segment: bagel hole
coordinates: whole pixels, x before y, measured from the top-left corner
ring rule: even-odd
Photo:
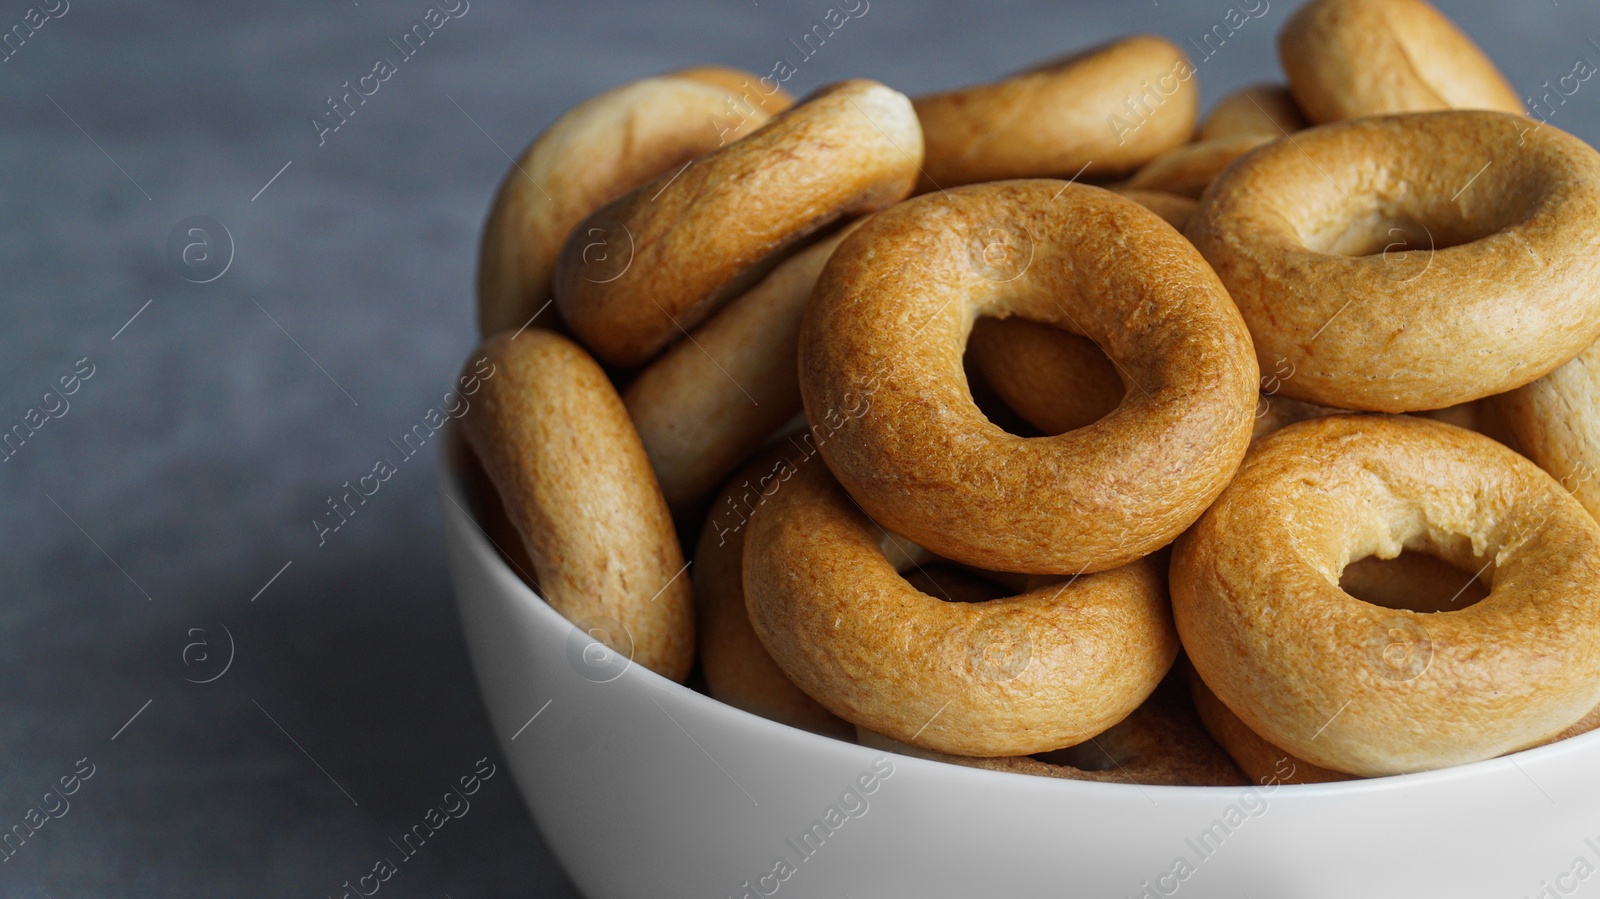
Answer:
[[[1090,339],[1049,325],[1018,318],[980,317],[973,326],[963,360],[970,392],[977,407],[992,424],[1015,436],[1034,437],[1055,435],[1087,427],[1106,417],[1119,406],[1127,390],[1115,363]]]
[[[1451,220],[1448,216],[1416,216],[1392,210],[1378,209],[1359,215],[1329,222],[1306,241],[1307,246],[1320,252],[1349,257],[1385,256],[1398,263],[1407,259],[1407,254],[1418,253],[1423,258],[1436,251],[1473,242],[1497,232],[1505,223],[1482,220],[1470,221]]]
[[[969,387],[974,403],[978,409],[990,423],[1011,435],[1023,437],[1035,437],[1046,436],[1043,432],[1031,424],[1005,402],[985,378],[979,376],[971,369],[969,359],[967,372]]]
[[[948,602],[969,603],[984,602],[1012,595],[1016,592],[974,570],[950,562],[936,561],[912,569],[903,575],[904,579],[919,591],[933,598]]]
[[[1348,594],[1360,600],[1385,608],[1427,613],[1460,610],[1481,601],[1489,594],[1490,587],[1476,574],[1426,552],[1406,549],[1392,560],[1371,556],[1351,562],[1340,575],[1339,586]]]
[[[1373,215],[1346,224],[1344,230],[1332,235],[1324,250],[1329,253],[1353,257],[1369,256],[1393,251],[1426,250],[1436,248],[1436,242],[1427,226],[1409,217]]]

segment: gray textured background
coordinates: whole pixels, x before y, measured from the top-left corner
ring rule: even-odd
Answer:
[[[12,427],[84,356],[96,367],[70,404],[0,468],[0,709],[0,830],[13,826],[82,757],[96,767],[70,805],[0,867],[0,896],[337,896],[483,756],[499,759],[468,669],[445,574],[433,448],[409,461],[322,547],[311,523],[340,484],[367,472],[439,399],[473,340],[471,290],[479,219],[508,159],[564,108],[605,87],[666,69],[714,61],[766,72],[830,6],[822,0],[526,5],[480,0],[444,27],[320,148],[310,120],[344,81],[367,73],[429,0],[131,4],[76,0],[0,65],[0,215],[0,430]],[[1153,30],[1183,42],[1221,21],[1230,4],[1214,0],[954,4],[873,0],[789,82],[798,93],[842,76],[870,76],[912,93],[984,78],[1122,33]],[[502,771],[386,885],[383,896],[571,896]],[[1594,0],[1442,1],[1525,93],[1600,55],[1600,10]],[[1198,70],[1205,98],[1277,73],[1271,39],[1293,4],[1275,0]],[[191,214],[219,219],[237,245],[230,270],[210,284],[189,284],[165,258],[168,233]],[[1585,83],[1551,121],[1594,142],[1600,136],[1600,79]],[[0,30],[21,23],[31,3],[0,3]],[[193,684],[216,673],[227,637],[237,646],[231,668],[213,683]]]

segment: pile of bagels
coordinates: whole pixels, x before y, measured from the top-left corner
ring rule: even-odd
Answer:
[[[874,80],[844,80],[795,101],[773,80],[719,67],[686,70],[617,87],[560,115],[508,170],[487,218],[478,269],[480,345],[467,362],[481,387],[454,448],[480,524],[513,570],[572,623],[640,665],[750,712],[805,730],[954,764],[1067,778],[1184,786],[1329,781],[1407,773],[1484,760],[1585,732],[1600,715],[1600,152],[1528,114],[1516,93],[1473,41],[1425,0],[1310,0],[1283,25],[1278,44],[1287,81],[1227,95],[1200,122],[1196,67],[1167,39],[1132,36],[988,83],[911,99]]]

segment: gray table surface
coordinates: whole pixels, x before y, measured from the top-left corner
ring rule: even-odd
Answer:
[[[407,60],[390,43],[429,9],[428,0],[331,0],[243,4],[9,0],[0,6],[0,30],[24,23],[35,6],[48,21],[0,63],[0,213],[0,430],[19,424],[41,403],[53,417],[0,468],[0,709],[0,830],[24,823],[64,775],[93,769],[62,810],[0,865],[0,896],[337,896],[481,758],[500,758],[475,692],[446,578],[433,447],[409,461],[322,546],[312,523],[341,484],[362,474],[435,405],[473,342],[471,289],[480,217],[508,159],[565,107],[616,83],[675,67],[718,61],[765,73],[829,6],[789,0],[522,5],[474,0]],[[873,0],[792,78],[798,92],[844,76],[871,76],[911,93],[977,80],[1126,32],[1155,31],[1185,43],[1225,19],[1223,0],[960,3]],[[383,887],[385,896],[574,896],[502,772]],[[1444,0],[1442,6],[1485,46],[1525,94],[1600,56],[1600,7],[1592,0]],[[1207,101],[1244,82],[1277,77],[1272,37],[1291,9],[1287,0],[1239,0],[1248,22],[1198,70]],[[169,260],[168,237],[189,216],[210,216],[235,246],[228,269],[208,284]],[[383,56],[398,69],[321,147],[311,118]],[[1550,120],[1593,142],[1600,135],[1600,80],[1582,84]],[[77,367],[92,373],[61,406],[43,395]]]

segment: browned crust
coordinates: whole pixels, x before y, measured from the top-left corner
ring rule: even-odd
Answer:
[[[1519,96],[1480,48],[1437,9],[1423,0],[1313,0],[1300,8],[1279,33],[1279,55],[1297,104],[1314,123],[1328,123],[1367,116],[1449,109],[1486,109],[1520,114],[1525,111]]]
[[[897,573],[880,548],[884,532],[862,513],[822,465],[804,465],[751,516],[745,543],[744,583],[751,624],[776,663],[799,687],[839,717],[898,740],[954,754],[974,756],[1024,755],[1077,744],[1123,719],[1148,696],[1168,669],[1177,651],[1160,568],[1149,560],[1012,597],[977,603],[946,602],[918,591]]]
[[[969,767],[1055,778],[1126,784],[1196,786],[1235,786],[1249,783],[1235,762],[1207,735],[1180,685],[1170,676],[1151,696],[1124,720],[1079,745],[1043,755],[990,758],[956,756],[902,743],[858,727],[856,731],[860,744],[902,754]]]
[[[1256,148],[1275,139],[1273,135],[1245,134],[1189,144],[1176,148],[1150,161],[1123,184],[1125,188],[1162,191],[1197,200],[1209,185],[1230,165]]]
[[[1127,390],[1115,366],[1090,339],[1057,328],[1019,318],[982,318],[975,322],[967,346],[968,362],[1010,408],[1045,434],[1058,434],[1086,426],[1106,416],[1120,404]]]
[[[1272,139],[1304,129],[1309,124],[1285,84],[1261,83],[1242,88],[1223,97],[1205,118],[1197,132],[1197,141],[1208,141],[1250,135],[1260,136]]]
[[[530,329],[515,337],[503,334],[489,340],[472,356],[489,360],[473,410],[461,419],[462,428],[523,539],[537,581],[551,607],[581,628],[612,635],[607,644],[645,667],[681,683],[692,667],[694,647],[693,605],[689,579],[680,576],[685,565],[669,513],[623,404],[601,368],[575,343],[553,332]]]
[[[785,443],[758,454],[736,473],[714,502],[696,549],[693,574],[701,664],[711,696],[725,703],[790,726],[846,740],[854,739],[854,727],[831,713],[793,684],[772,659],[752,628],[746,607],[742,566],[746,532],[742,519],[724,521],[723,506],[736,509],[747,502],[752,485],[758,495],[778,492],[801,464],[821,465],[820,461],[806,461],[798,448]]]
[[[1593,516],[1600,518],[1600,346],[1592,346],[1539,380],[1489,401],[1523,452],[1573,494]]]
[[[1526,119],[1501,113],[1455,111],[1379,117],[1314,128],[1256,150],[1223,173],[1203,197],[1186,233],[1216,270],[1248,324],[1263,371],[1284,359],[1295,373],[1281,383],[1284,396],[1341,408],[1399,412],[1440,408],[1507,391],[1543,376],[1600,338],[1600,182],[1600,153],[1552,126],[1530,131]]]
[[[928,146],[919,193],[983,181],[1041,177],[1118,177],[1187,140],[1193,128],[1199,100],[1193,68],[1180,48],[1164,38],[1142,35],[1122,39],[997,81],[917,98],[915,104]]]
[[[1126,187],[1113,187],[1115,192],[1136,202],[1155,213],[1179,231],[1183,231],[1198,205],[1196,199],[1165,191]]]
[[[801,328],[800,379],[808,419],[838,423],[819,449],[851,493],[878,522],[947,558],[989,570],[1069,574],[1117,567],[1158,549],[1195,520],[1230,478],[1250,437],[1258,374],[1242,322],[1214,275],[1180,234],[1141,206],[1098,188],[1041,180],[990,183],[918,197],[876,216],[840,245],[824,270]],[[967,333],[977,317],[1013,315],[1077,332],[1099,344],[1134,385],[1118,409],[1090,427],[1052,437],[1018,438],[990,423],[971,401],[962,364]]]
[[[1343,415],[1298,422],[1257,443],[1229,488],[1176,546],[1170,574],[1175,616],[1190,658],[1207,683],[1247,726],[1274,744],[1320,766],[1369,776],[1423,770],[1489,758],[1547,740],[1571,725],[1600,703],[1600,527],[1559,484],[1527,460],[1487,437],[1441,423],[1410,417]],[[1338,575],[1351,558],[1395,556],[1403,549],[1423,550],[1467,571],[1481,571],[1493,588],[1486,599],[1463,609],[1432,614],[1386,609],[1357,600],[1340,589]]]
[[[825,87],[751,134],[678,170],[666,173],[597,210],[574,229],[556,264],[555,300],[569,326],[600,359],[620,366],[641,364],[711,314],[783,250],[843,217],[868,213],[889,206],[910,193],[922,159],[922,133],[908,99],[875,81],[852,80]]]
[[[1222,746],[1248,777],[1257,782],[1267,778],[1276,778],[1278,782],[1294,784],[1340,782],[1359,778],[1353,775],[1320,767],[1275,746],[1253,731],[1217,697],[1189,665],[1184,665],[1186,678],[1190,688],[1195,710],[1209,735]]]
[[[717,67],[704,67],[629,83],[587,100],[562,114],[530,144],[503,178],[486,219],[480,247],[477,278],[478,322],[482,336],[523,327],[549,299],[556,256],[574,225],[602,205],[660,174],[755,130],[791,101],[785,92],[752,95],[737,85],[755,77],[748,73]],[[557,316],[547,311],[535,325],[556,327]]]
[[[679,517],[695,509],[731,470],[802,410],[796,367],[796,349],[801,318],[823,264],[851,228],[846,228],[784,261],[761,281],[668,350],[628,385],[623,397],[670,507]]]

